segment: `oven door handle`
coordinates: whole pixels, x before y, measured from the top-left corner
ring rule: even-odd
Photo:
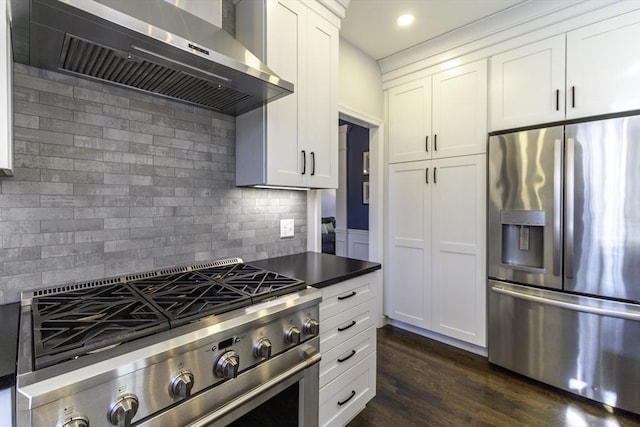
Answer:
[[[302,361],[263,384],[240,396],[218,410],[188,425],[187,427],[203,427],[209,425],[216,420],[229,413],[237,409],[271,388],[284,381],[296,375],[302,371],[320,362],[321,358],[321,353],[313,347],[305,350],[306,354],[306,358]]]

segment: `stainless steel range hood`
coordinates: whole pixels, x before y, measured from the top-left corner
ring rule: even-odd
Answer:
[[[14,59],[17,62],[150,92],[235,116],[264,105],[271,101],[293,92],[293,85],[277,76],[253,54],[223,30],[165,1],[151,0],[11,0]]]

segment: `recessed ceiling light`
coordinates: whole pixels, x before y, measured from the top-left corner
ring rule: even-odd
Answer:
[[[397,18],[397,24],[400,26],[407,26],[413,23],[415,17],[411,14],[404,14]]]

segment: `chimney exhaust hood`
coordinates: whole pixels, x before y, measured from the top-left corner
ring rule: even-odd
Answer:
[[[235,116],[239,115],[293,92],[293,84],[280,78],[247,49],[222,29],[166,1],[150,0],[11,0],[13,52],[16,62],[149,92]]]

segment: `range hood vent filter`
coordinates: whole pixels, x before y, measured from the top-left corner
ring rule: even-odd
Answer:
[[[128,52],[122,52],[93,43],[71,35],[66,34],[60,59],[60,69],[72,73],[172,98],[224,112],[230,106],[249,98],[251,96],[240,91],[227,88],[208,79],[201,78],[188,73],[165,66],[147,59],[137,57]]]

